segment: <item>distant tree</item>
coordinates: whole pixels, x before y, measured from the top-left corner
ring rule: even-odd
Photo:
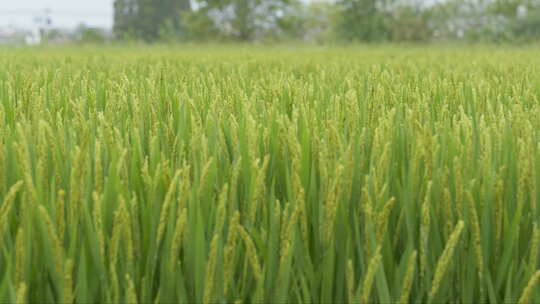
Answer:
[[[219,41],[223,40],[250,41],[272,39],[288,40],[293,39],[312,41],[319,43],[338,40],[370,42],[395,41],[428,41],[434,39],[480,41],[508,41],[521,40],[526,41],[540,39],[540,0],[345,0],[151,0],[114,0],[114,37],[148,41],[169,40]]]
[[[457,39],[473,42],[506,42],[540,40],[540,0],[446,0],[430,7],[429,23],[435,38],[448,40]]]
[[[78,43],[87,44],[102,44],[106,42],[107,38],[104,30],[99,28],[89,27],[81,23],[76,29],[74,34],[75,38]]]
[[[204,13],[199,10],[183,14],[183,26],[184,30],[182,33],[181,38],[185,40],[192,41],[221,41],[224,37],[220,29],[216,23],[209,14]]]
[[[431,15],[431,11],[428,9],[424,9],[416,3],[408,4],[410,3],[399,3],[398,5],[392,8],[391,15],[386,22],[389,32],[389,37],[391,41],[410,41],[417,42],[430,40],[433,36],[433,29],[430,25]]]
[[[313,0],[308,2],[299,2],[289,8],[278,22],[278,26],[280,30],[281,38],[290,39],[297,39],[309,42],[314,42],[320,44],[336,41],[333,30],[335,24],[339,17],[336,5],[330,0]]]
[[[189,20],[199,22],[203,21],[211,29],[219,29],[220,36],[241,41],[252,41],[264,34],[271,33],[281,30],[279,26],[287,24],[279,22],[288,17],[285,12],[293,5],[299,1],[295,0],[197,0],[199,10],[193,13],[197,15]]]
[[[490,15],[493,15],[503,22],[505,26],[502,31],[506,40],[528,41],[540,39],[540,0],[493,0],[489,5],[487,9]]]
[[[191,11],[191,5],[190,0],[115,0],[114,5],[114,32],[116,37],[121,38],[126,38],[141,39],[147,41],[154,41],[159,39],[163,32],[164,28],[169,32],[180,32],[182,23],[181,19],[183,13]]]
[[[517,39],[525,42],[530,41],[540,41],[540,8],[536,7],[529,10],[525,16],[516,20],[512,26],[512,30],[513,36]]]
[[[490,14],[495,14],[504,16],[510,19],[518,18],[518,11],[520,7],[523,7],[525,10],[532,9],[538,4],[538,0],[492,0],[488,1],[487,10]]]
[[[389,39],[390,33],[388,26],[388,21],[390,17],[387,9],[392,0],[337,0],[337,5],[340,12],[340,17],[336,25],[336,29],[338,36],[345,40],[356,41],[380,41]]]
[[[135,0],[114,0],[114,20],[113,31],[116,37],[122,39],[129,38],[134,38],[135,34],[137,30],[135,21],[138,13]]]

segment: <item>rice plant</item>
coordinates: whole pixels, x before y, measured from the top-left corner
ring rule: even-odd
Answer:
[[[0,291],[0,302],[123,303],[353,303],[540,302],[539,228],[540,142],[540,60],[535,49],[358,47],[325,49],[303,48],[296,49],[228,46],[224,47],[79,48],[68,49],[0,50]]]

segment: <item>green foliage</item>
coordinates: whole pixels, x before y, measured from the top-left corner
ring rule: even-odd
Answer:
[[[340,18],[338,7],[324,0],[315,0],[310,2],[306,9],[305,26],[304,38],[308,41],[314,41],[318,43],[333,42],[336,40],[335,29],[338,18]]]
[[[506,18],[507,26],[504,30],[505,38],[509,41],[527,42],[540,40],[540,1],[536,0],[520,1],[515,0],[506,2],[496,1],[490,8],[490,10],[494,15]]]
[[[106,34],[101,29],[97,28],[88,27],[83,25],[81,25],[76,29],[75,33],[76,39],[78,43],[87,44],[104,44],[107,40]]]
[[[430,25],[431,16],[430,15],[431,11],[427,10],[422,10],[417,7],[406,5],[400,5],[393,9],[393,17],[388,21],[390,25],[389,28],[389,39],[392,41],[410,41],[415,42],[432,40],[433,35],[433,29]]]
[[[420,42],[438,40],[457,40],[477,42],[509,42],[518,41],[531,42],[539,39],[537,19],[540,9],[540,0],[454,0],[434,1],[400,0],[313,0],[308,2],[299,0],[196,0],[193,11],[189,0],[115,0],[115,20],[114,31],[117,38],[140,40],[149,42],[162,41],[234,41],[247,42],[269,40],[300,40],[318,43],[324,43],[340,41],[357,42],[383,42],[388,41],[403,42]]]
[[[118,39],[137,39],[150,42],[155,41],[161,38],[170,38],[177,35],[181,32],[181,27],[182,23],[181,16],[183,12],[189,12],[191,8],[190,0],[115,0],[114,5],[114,32]]]
[[[182,37],[186,40],[191,41],[219,41],[224,38],[219,28],[211,17],[204,13],[200,11],[196,11],[183,14],[183,18],[184,27],[185,31],[182,33]]]
[[[194,27],[199,28],[202,20],[208,29],[201,32],[214,32],[214,29],[219,29],[220,36],[239,41],[252,41],[258,38],[278,33],[283,30],[291,32],[297,29],[292,29],[300,23],[290,14],[292,7],[298,5],[297,0],[198,0],[198,5],[199,9],[194,13],[194,21],[197,25]],[[190,24],[188,19],[188,27],[193,28]],[[205,22],[211,19],[211,23]]]
[[[515,37],[521,40],[530,41],[540,41],[540,7],[536,8],[532,8],[527,14],[527,16],[522,19],[517,20],[512,26],[512,31]]]
[[[389,30],[386,22],[389,17],[382,4],[387,1],[373,0],[338,0],[337,4],[341,11],[340,17],[336,26],[339,36],[343,39],[353,41],[383,41],[389,39]]]

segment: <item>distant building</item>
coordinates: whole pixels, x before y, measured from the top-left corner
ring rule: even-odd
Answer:
[[[0,27],[0,45],[31,45],[39,43],[39,35],[30,31],[18,29],[13,27]]]
[[[34,45],[45,44],[61,45],[77,43],[103,43],[110,42],[113,38],[112,31],[105,29],[88,27],[81,25],[74,29],[64,28],[51,28],[47,29],[36,27],[32,29],[21,29],[14,27],[0,27],[0,46],[19,46],[26,45],[30,46]]]

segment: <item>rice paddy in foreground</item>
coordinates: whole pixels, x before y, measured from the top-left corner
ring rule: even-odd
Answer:
[[[407,303],[539,302],[540,192],[540,58],[536,49],[371,47],[367,48],[301,49],[228,47],[220,48],[148,48],[0,50],[0,302],[121,303],[308,303],[312,302]]]

